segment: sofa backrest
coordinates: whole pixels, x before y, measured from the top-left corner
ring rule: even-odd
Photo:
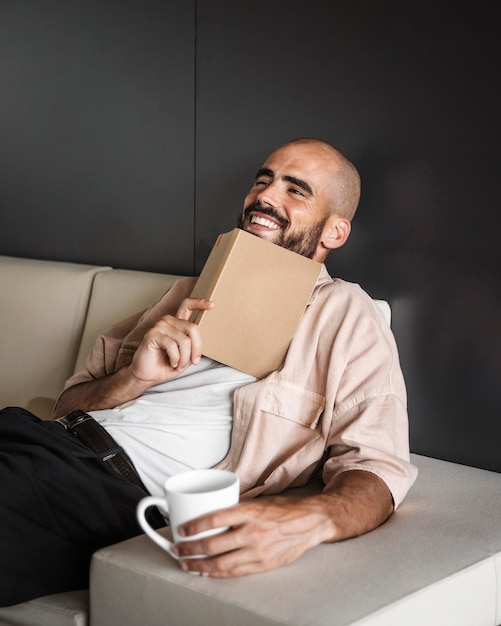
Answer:
[[[86,265],[0,256],[0,327],[1,339],[0,362],[0,406],[23,406],[43,418],[49,417],[55,400],[66,379],[72,374],[81,339],[94,277],[100,273],[106,273],[112,268]]]
[[[160,297],[180,276],[175,275],[129,270],[116,269],[111,272],[104,272],[96,275],[93,286],[83,333],[75,364],[74,372],[84,368],[86,359],[99,335],[114,324],[148,307]]]
[[[55,402],[67,379],[76,371],[82,369],[97,337],[115,323],[149,307],[181,276],[131,270],[112,269],[108,267],[0,256],[0,408],[11,405],[22,406],[44,419],[49,418]],[[390,324],[390,307],[385,301],[376,301]]]

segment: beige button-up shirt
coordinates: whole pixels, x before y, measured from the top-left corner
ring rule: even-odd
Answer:
[[[287,487],[303,485],[320,472],[327,489],[331,480],[341,472],[354,469],[372,472],[381,478],[391,491],[396,508],[416,478],[417,470],[409,461],[408,421],[406,405],[406,391],[394,338],[379,308],[359,286],[339,279],[332,279],[324,266],[307,308],[281,368],[263,379],[240,387],[235,393],[231,442],[228,454],[217,466],[237,473],[241,479],[242,493],[248,496],[278,493]],[[182,300],[190,295],[196,279],[180,280],[149,309],[117,324],[98,339],[87,361],[86,368],[68,380],[64,388],[107,375],[128,364],[146,331],[163,315],[175,314]]]

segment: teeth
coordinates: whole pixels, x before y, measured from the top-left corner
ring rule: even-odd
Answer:
[[[261,225],[273,230],[276,230],[280,228],[276,223],[269,220],[265,218],[256,216],[252,216],[251,219],[251,223],[257,223],[255,224]]]

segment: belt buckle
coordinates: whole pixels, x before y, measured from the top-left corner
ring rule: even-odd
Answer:
[[[57,418],[55,421],[59,423],[67,430],[69,430],[70,426],[69,420],[68,420],[66,416],[62,416],[64,417]]]
[[[54,420],[58,422],[67,430],[73,431],[74,427],[90,418],[88,414],[80,410],[76,410],[67,415],[61,417]]]

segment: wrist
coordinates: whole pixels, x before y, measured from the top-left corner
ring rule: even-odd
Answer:
[[[147,390],[156,384],[156,381],[145,380],[137,376],[134,371],[131,363],[127,366],[125,366],[116,372],[117,380],[124,390],[127,389],[127,395],[131,395],[131,398],[136,398],[143,394]]]

